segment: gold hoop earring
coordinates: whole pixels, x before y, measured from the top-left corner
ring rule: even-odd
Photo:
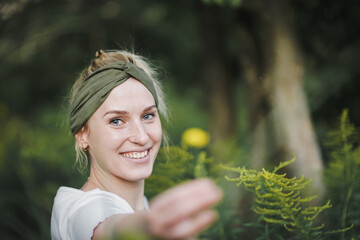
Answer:
[[[82,147],[82,149],[85,153],[86,151],[87,153],[88,147]]]

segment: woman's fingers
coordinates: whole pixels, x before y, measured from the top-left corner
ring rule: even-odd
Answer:
[[[216,199],[216,200],[220,199],[222,194],[220,189],[209,179],[197,179],[192,181],[178,186],[171,189],[156,197],[151,203],[151,209],[154,211],[158,210],[167,209],[174,206],[174,204],[182,204],[184,200],[191,198],[199,198],[199,200],[203,200],[206,195],[208,200],[204,201],[208,201],[212,199]]]
[[[207,209],[216,203],[220,200],[222,195],[221,191],[217,188],[213,182],[207,179],[199,179],[179,186],[174,188],[167,192],[166,192],[152,202],[151,207],[153,221],[160,225],[171,225],[184,219],[200,211]]]

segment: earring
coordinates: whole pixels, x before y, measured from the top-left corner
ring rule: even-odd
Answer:
[[[82,147],[82,149],[85,153],[88,149],[88,147]]]

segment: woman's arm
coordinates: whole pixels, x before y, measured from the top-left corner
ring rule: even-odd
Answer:
[[[186,239],[197,235],[213,223],[216,218],[216,213],[210,208],[221,199],[222,193],[220,189],[216,187],[212,181],[207,179],[198,179],[173,188],[157,196],[151,203],[149,212],[140,212],[130,215],[117,214],[110,217],[98,225],[94,232],[93,239],[101,239],[105,237],[109,237],[129,231],[134,230],[137,232],[140,230],[155,237],[166,239]]]

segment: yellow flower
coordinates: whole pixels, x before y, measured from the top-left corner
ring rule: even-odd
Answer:
[[[198,148],[202,148],[208,145],[210,140],[210,136],[209,133],[199,128],[190,128],[183,132],[182,137],[182,143],[187,146],[192,147]]]

